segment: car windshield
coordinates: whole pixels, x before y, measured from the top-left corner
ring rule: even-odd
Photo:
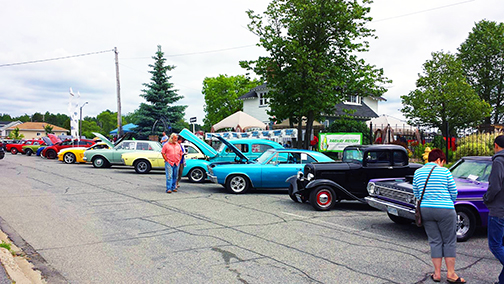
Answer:
[[[452,174],[454,178],[458,178],[471,180],[475,181],[488,182],[488,178],[491,170],[492,164],[491,166],[491,161],[475,160],[463,160],[458,163],[453,167],[451,169]]]
[[[274,150],[268,150],[265,152],[260,156],[256,159],[257,162],[261,164],[262,164],[269,160],[270,158],[275,152]]]
[[[344,162],[362,162],[363,158],[363,151],[360,149],[351,149],[349,150],[345,150],[344,153],[342,160]]]

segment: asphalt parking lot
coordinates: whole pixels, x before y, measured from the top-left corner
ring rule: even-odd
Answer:
[[[343,202],[330,212],[315,212],[310,205],[294,203],[284,191],[255,191],[242,195],[227,194],[222,186],[210,183],[192,184],[183,178],[179,192],[170,194],[164,193],[165,175],[160,171],[145,175],[137,175],[132,168],[120,167],[97,169],[88,164],[68,165],[57,161],[19,155],[8,154],[0,163],[0,218],[16,243],[26,242],[22,245],[36,261],[34,265],[45,273],[49,283],[104,283],[433,283],[428,276],[433,270],[427,240],[423,229],[410,225],[397,225],[391,222],[385,214],[358,202]],[[502,267],[487,249],[485,230],[480,230],[467,242],[458,244],[457,272],[470,283],[494,283]]]

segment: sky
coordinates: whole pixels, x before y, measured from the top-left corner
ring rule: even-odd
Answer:
[[[0,112],[16,116],[38,112],[68,113],[69,89],[80,93],[79,105],[83,105],[83,116],[95,116],[107,109],[117,111],[116,73],[114,47],[118,50],[121,108],[123,115],[135,110],[144,99],[140,95],[151,77],[149,64],[155,63],[152,57],[160,44],[169,65],[177,66],[174,70],[167,72],[174,87],[184,98],[175,104],[186,105],[185,120],[195,116],[201,125],[204,117],[204,97],[201,91],[204,78],[225,74],[231,76],[248,73],[238,65],[240,60],[254,60],[267,53],[256,45],[259,39],[246,28],[249,21],[246,11],[264,12],[270,0],[223,0],[151,1],[110,0],[106,1],[36,0],[14,1],[0,0]],[[386,77],[392,80],[383,96],[387,100],[379,104],[378,113],[402,118],[400,97],[415,89],[415,83],[422,70],[422,64],[431,58],[431,52],[442,51],[456,53],[476,23],[484,19],[504,23],[504,6],[501,0],[421,0],[377,0],[370,5],[373,21],[368,24],[378,38],[370,40],[370,51],[359,55],[369,63],[383,69]]]

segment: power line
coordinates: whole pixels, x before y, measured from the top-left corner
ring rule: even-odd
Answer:
[[[234,47],[222,49],[205,51],[196,52],[180,54],[166,55],[163,56],[165,57],[175,57],[192,55],[205,54],[209,53],[213,53],[231,50],[246,48],[254,46],[256,46],[255,44],[253,45],[249,45]],[[135,58],[121,58],[124,59],[149,59],[152,57],[137,57]]]
[[[54,58],[38,60],[22,62],[15,63],[1,64],[0,67],[6,67],[20,65],[36,63],[51,61],[66,59],[70,58],[79,57],[97,54],[108,52],[113,52],[114,50],[113,48],[112,50],[108,50],[96,52],[87,53],[83,54],[67,56],[63,57]]]
[[[387,18],[375,20],[372,22],[377,22],[404,17],[408,16],[422,13],[436,10],[454,6],[464,4],[471,2],[475,1],[474,0],[470,0],[468,1],[460,2],[443,6],[433,8],[425,10],[414,12],[402,15],[395,16]]]

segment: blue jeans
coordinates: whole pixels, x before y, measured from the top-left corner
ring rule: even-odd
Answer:
[[[176,184],[178,173],[178,165],[171,165],[167,162],[165,162],[166,183],[166,191],[175,189],[176,188]]]
[[[488,216],[488,242],[490,250],[499,261],[503,264],[503,268],[499,276],[499,283],[504,283],[504,248],[503,244],[504,230],[504,218],[500,218],[492,216]]]

